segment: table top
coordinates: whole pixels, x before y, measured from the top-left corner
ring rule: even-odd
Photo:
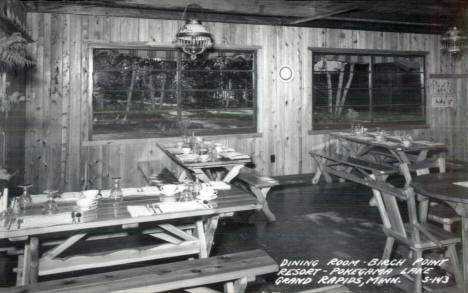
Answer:
[[[453,173],[435,173],[414,177],[411,184],[416,192],[429,197],[445,201],[468,204],[468,188],[453,183],[457,182],[467,182],[467,187],[468,185],[468,172],[455,172]]]
[[[357,135],[353,133],[349,132],[331,132],[330,135],[334,137],[372,146],[385,148],[400,151],[405,151],[412,152],[410,151],[433,150],[443,150],[447,147],[442,143],[423,140],[413,140],[410,146],[405,147],[402,143],[402,139],[396,136],[386,136],[384,141],[378,141],[375,134],[369,133],[366,135]]]
[[[9,230],[4,227],[0,227],[0,239],[37,235],[63,232],[84,230],[123,225],[151,222],[158,222],[170,220],[214,215],[249,210],[259,209],[261,205],[255,197],[233,186],[228,190],[218,190],[218,198],[209,202],[212,208],[155,214],[148,216],[132,217],[127,210],[127,206],[132,205],[144,206],[153,203],[163,202],[165,196],[128,197],[124,198],[124,202],[119,207],[113,207],[113,200],[101,200],[96,210],[87,212],[93,215],[87,218],[86,214],[83,215],[84,220],[79,223],[70,223],[53,225],[45,227],[29,228],[16,229],[14,224]],[[70,212],[70,218],[72,210],[77,206],[73,203],[60,203],[59,208],[59,212]],[[20,216],[37,215],[42,215],[42,206],[35,206]]]
[[[219,158],[215,160],[205,162],[197,161],[184,162],[179,159],[173,152],[169,151],[169,149],[177,147],[175,145],[165,144],[157,144],[159,148],[178,164],[183,167],[189,169],[198,168],[207,168],[224,167],[236,165],[243,165],[251,162],[251,158],[230,159],[226,158]]]

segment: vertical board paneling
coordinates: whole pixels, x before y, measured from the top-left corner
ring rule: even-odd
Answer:
[[[68,183],[68,177],[67,175],[69,171],[67,168],[69,156],[69,147],[68,140],[70,136],[69,133],[69,123],[70,87],[70,15],[63,15],[62,22],[60,26],[62,29],[62,77],[61,75],[62,83],[62,111],[60,119],[61,121],[61,142],[60,165],[60,176],[59,174],[60,182],[58,188],[61,190],[65,190]]]
[[[109,188],[112,177],[122,176],[124,186],[143,184],[143,178],[137,168],[137,161],[152,160],[161,161],[153,170],[159,171],[166,167],[170,170],[179,171],[178,167],[162,154],[153,141],[140,141],[97,145],[82,147],[82,142],[88,139],[91,120],[88,82],[89,78],[87,39],[127,43],[138,41],[158,44],[171,42],[183,22],[179,21],[100,16],[58,15],[29,13],[28,20],[30,33],[37,42],[30,46],[38,64],[35,72],[29,77],[27,114],[28,120],[26,155],[26,179],[35,184],[38,192],[48,187],[64,190],[75,190],[80,188],[83,180],[85,163],[88,167],[87,176],[93,188]],[[406,50],[429,50],[427,73],[453,72],[453,62],[440,59],[438,36],[312,28],[306,28],[205,22],[205,26],[213,34],[216,44],[228,46],[259,46],[257,59],[258,129],[262,136],[253,138],[223,138],[218,140],[252,155],[258,169],[264,174],[277,175],[311,172],[316,168],[308,153],[312,149],[324,147],[329,139],[327,135],[309,135],[312,126],[311,73],[311,55],[308,47],[350,48]],[[461,117],[453,118],[447,110],[429,108],[432,138],[450,141],[452,134],[449,130],[457,120],[461,128]],[[295,70],[295,78],[289,82],[283,82],[278,79],[278,67],[288,64]],[[466,85],[460,85],[459,90],[466,100]],[[454,140],[453,145],[467,142],[459,136]],[[452,149],[459,156],[466,156],[466,151]],[[275,163],[270,162],[270,155],[275,155]],[[414,135],[422,135],[426,132],[416,131]],[[466,107],[466,102],[460,101],[460,106]]]
[[[63,21],[64,15],[52,15],[51,22],[50,59],[51,73],[49,107],[49,119],[50,123],[49,127],[50,131],[48,142],[48,149],[49,157],[47,165],[49,170],[47,178],[47,188],[51,188],[60,186],[60,176],[56,176],[59,174],[54,174],[54,170],[60,170],[61,146],[62,139],[61,138],[61,125],[62,121],[61,117],[62,107],[62,85],[63,81],[62,76],[63,72],[62,67],[62,30],[60,25]]]

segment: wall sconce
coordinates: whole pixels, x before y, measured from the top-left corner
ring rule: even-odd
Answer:
[[[457,27],[453,27],[443,34],[441,39],[442,49],[447,51],[450,55],[455,57],[461,54],[465,44],[468,38],[464,35],[462,31],[458,30]]]

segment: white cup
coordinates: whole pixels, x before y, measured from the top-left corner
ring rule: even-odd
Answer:
[[[411,142],[408,140],[404,140],[403,142],[402,140],[402,145],[405,147],[407,147],[411,146]]]
[[[182,148],[182,152],[185,154],[190,154],[192,150],[190,149],[192,148]]]
[[[174,195],[179,192],[183,190],[183,186],[174,184],[167,184],[160,187],[162,193],[167,196],[171,196]]]
[[[86,190],[81,192],[82,193],[82,197],[88,199],[92,200],[96,199],[97,196],[99,192],[99,190]]]
[[[209,200],[214,198],[217,194],[216,190],[212,188],[207,186],[203,186],[199,194],[199,198],[203,200]]]

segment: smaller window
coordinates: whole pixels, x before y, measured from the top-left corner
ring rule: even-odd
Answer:
[[[347,128],[353,123],[359,123],[378,126],[421,125],[425,123],[425,53],[398,52],[357,50],[341,50],[337,51],[320,49],[312,49],[313,70],[312,75],[313,117],[313,129],[320,129]]]

